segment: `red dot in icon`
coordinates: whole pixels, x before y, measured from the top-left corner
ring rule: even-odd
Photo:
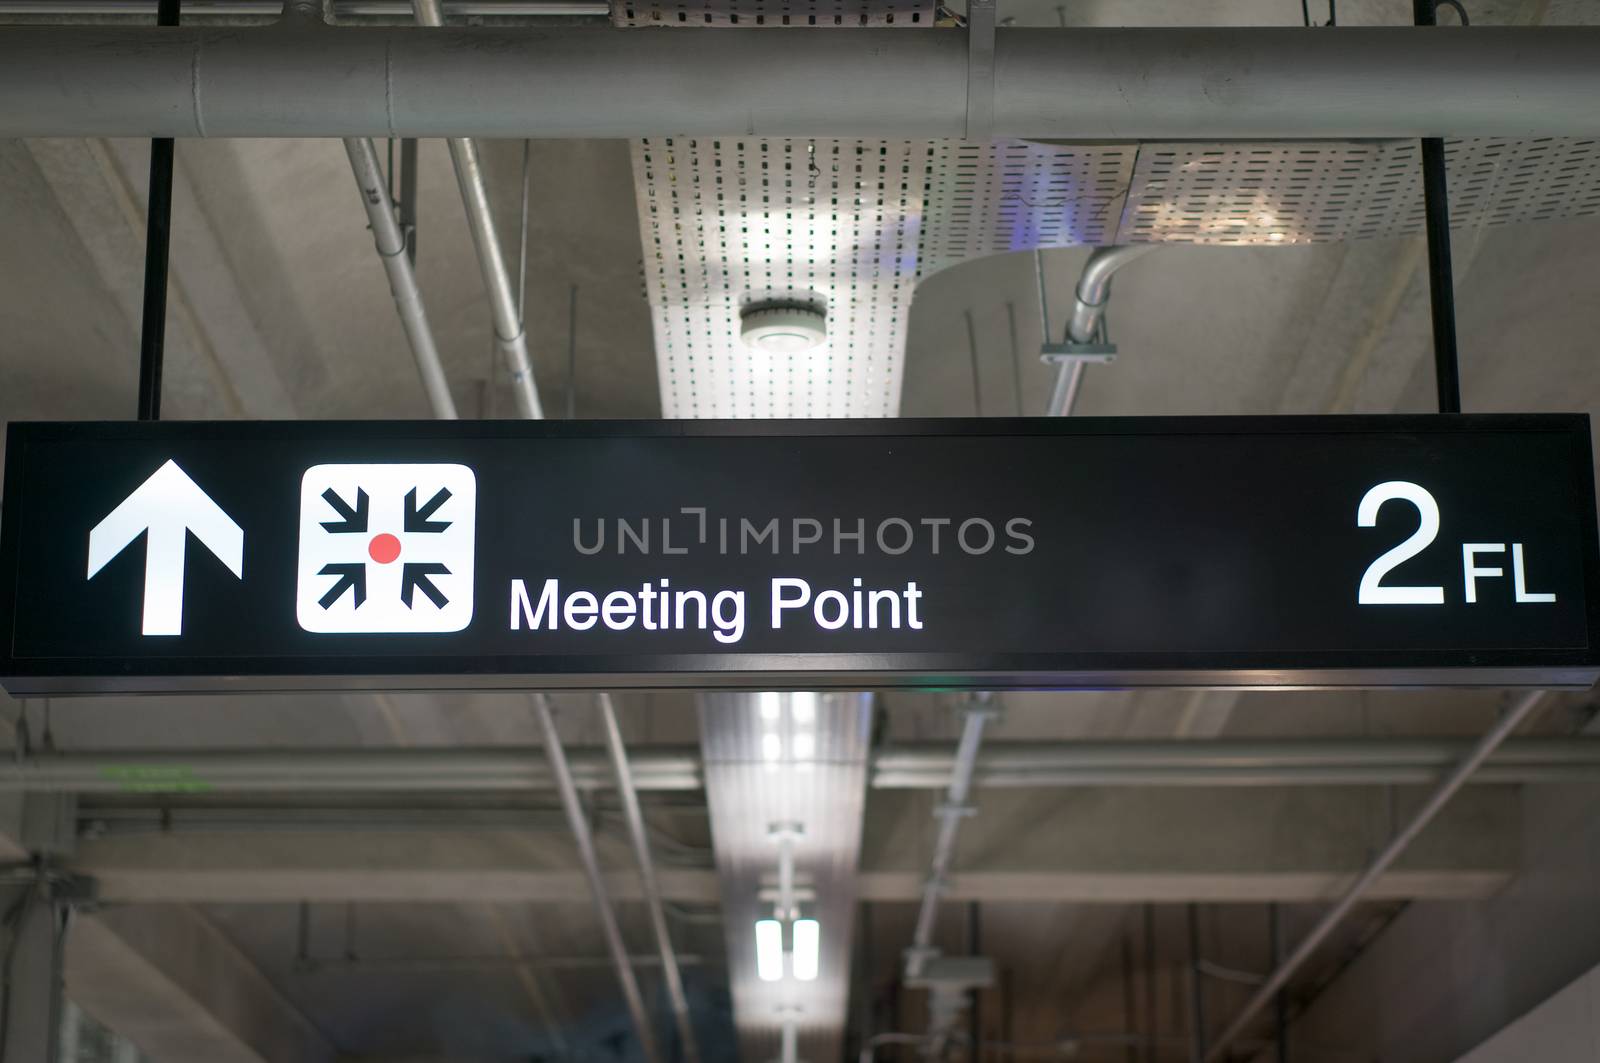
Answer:
[[[401,551],[401,544],[397,537],[388,533],[383,533],[375,536],[370,541],[368,551],[371,558],[379,564],[387,564],[397,560]]]

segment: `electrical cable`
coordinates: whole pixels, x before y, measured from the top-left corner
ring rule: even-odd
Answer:
[[[1470,19],[1463,3],[1459,0],[1436,0],[1435,6],[1448,6],[1455,10],[1458,15],[1462,26],[1470,26]]]
[[[1312,21],[1309,9],[1309,0],[1301,0],[1301,4],[1304,24],[1308,28],[1312,26]]]

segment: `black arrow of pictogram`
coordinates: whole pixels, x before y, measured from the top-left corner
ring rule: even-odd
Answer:
[[[356,506],[352,509],[331,487],[323,493],[322,498],[344,519],[337,521],[326,521],[320,523],[328,533],[365,533],[368,528],[369,498],[364,490],[358,488]]]
[[[449,568],[441,563],[405,563],[402,570],[401,599],[408,608],[414,607],[414,590],[420,589],[432,602],[438,608],[444,608],[449,600],[429,578],[434,575],[449,575]]]
[[[353,591],[353,603],[358,609],[366,599],[366,567],[364,563],[331,563],[326,565],[319,571],[318,575],[339,577],[333,585],[319,600],[319,605],[326,610],[330,608],[348,588]]]
[[[443,532],[451,525],[451,521],[432,521],[428,519],[453,495],[448,488],[442,488],[426,503],[419,509],[417,505],[417,491],[414,487],[406,495],[405,504],[404,531],[409,532],[434,533]]]

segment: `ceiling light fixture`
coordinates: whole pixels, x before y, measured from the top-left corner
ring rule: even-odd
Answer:
[[[784,957],[782,925],[777,919],[762,919],[755,922],[758,977],[763,981],[774,982],[782,980],[784,972]]]
[[[800,354],[821,346],[827,339],[826,314],[816,307],[796,305],[758,305],[745,308],[741,313],[741,339],[746,347],[769,354]]]
[[[820,926],[816,919],[798,919],[792,923],[793,950],[792,957],[792,970],[794,978],[800,981],[813,981],[818,977],[820,944]]]

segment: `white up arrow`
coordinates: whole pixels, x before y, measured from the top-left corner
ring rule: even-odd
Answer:
[[[238,577],[242,578],[243,531],[173,460],[169,460],[90,531],[87,578],[91,578],[142,533],[147,533],[142,633],[147,636],[180,635],[182,627],[186,539],[190,531]]]

